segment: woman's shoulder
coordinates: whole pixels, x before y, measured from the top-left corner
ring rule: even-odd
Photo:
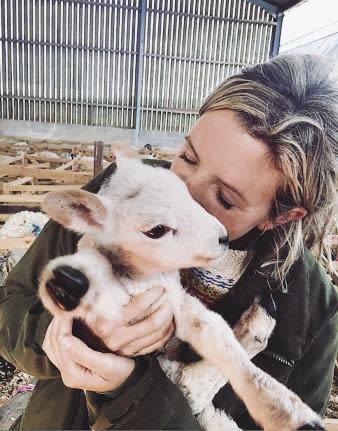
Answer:
[[[318,331],[338,310],[338,291],[336,286],[332,282],[322,266],[315,258],[309,250],[305,248],[303,256],[295,266],[294,277],[296,277],[295,285],[300,290],[303,283],[306,294],[309,313],[309,324],[308,331],[314,333]],[[299,274],[297,277],[297,271]]]

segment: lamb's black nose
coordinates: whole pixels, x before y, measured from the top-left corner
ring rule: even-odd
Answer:
[[[222,245],[227,246],[227,248],[229,244],[228,237],[226,236],[222,236],[224,237],[220,237],[219,240],[219,244]]]
[[[54,277],[48,280],[46,284],[46,289],[56,304],[66,311],[74,310],[78,305],[81,299],[87,292],[89,285],[88,278],[80,271],[69,266],[59,266],[53,270]]]

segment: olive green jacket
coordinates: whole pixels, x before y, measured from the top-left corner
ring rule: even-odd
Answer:
[[[51,316],[43,307],[37,296],[38,279],[42,269],[49,260],[57,256],[74,253],[79,236],[50,221],[26,254],[12,272],[4,288],[0,290],[0,354],[18,368],[38,378],[38,382],[24,415],[16,424],[17,429],[87,429],[91,427],[98,429],[200,429],[198,424],[181,392],[169,381],[154,358],[150,356],[138,359],[134,372],[121,387],[109,393],[101,394],[68,388],[64,386],[58,371],[48,359],[41,347]],[[307,250],[304,256],[295,264],[289,282],[289,293],[275,291],[273,295],[277,306],[277,324],[266,350],[253,359],[256,364],[300,395],[302,399],[320,414],[324,414],[333,377],[335,357],[337,353],[338,302],[336,290]],[[232,325],[252,302],[256,293],[269,289],[268,282],[249,267],[236,285],[218,306],[217,311]],[[230,386],[226,385],[214,398],[214,404],[228,412],[242,428],[251,429],[257,428],[250,418],[244,406],[234,394]],[[85,189],[97,192],[102,182],[114,170],[113,165],[94,179]]]

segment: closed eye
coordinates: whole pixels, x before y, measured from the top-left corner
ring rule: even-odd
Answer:
[[[217,189],[217,199],[222,206],[226,209],[228,210],[233,208],[233,204],[232,204],[226,199],[224,197],[220,189]]]
[[[191,165],[195,165],[197,164],[196,161],[193,160],[189,158],[185,152],[184,152],[178,156],[187,163]]]

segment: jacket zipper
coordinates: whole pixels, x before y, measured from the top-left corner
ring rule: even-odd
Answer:
[[[285,358],[273,352],[266,350],[262,352],[265,356],[269,357],[281,363],[290,367],[292,367],[295,363],[295,361],[293,360],[288,360]]]

